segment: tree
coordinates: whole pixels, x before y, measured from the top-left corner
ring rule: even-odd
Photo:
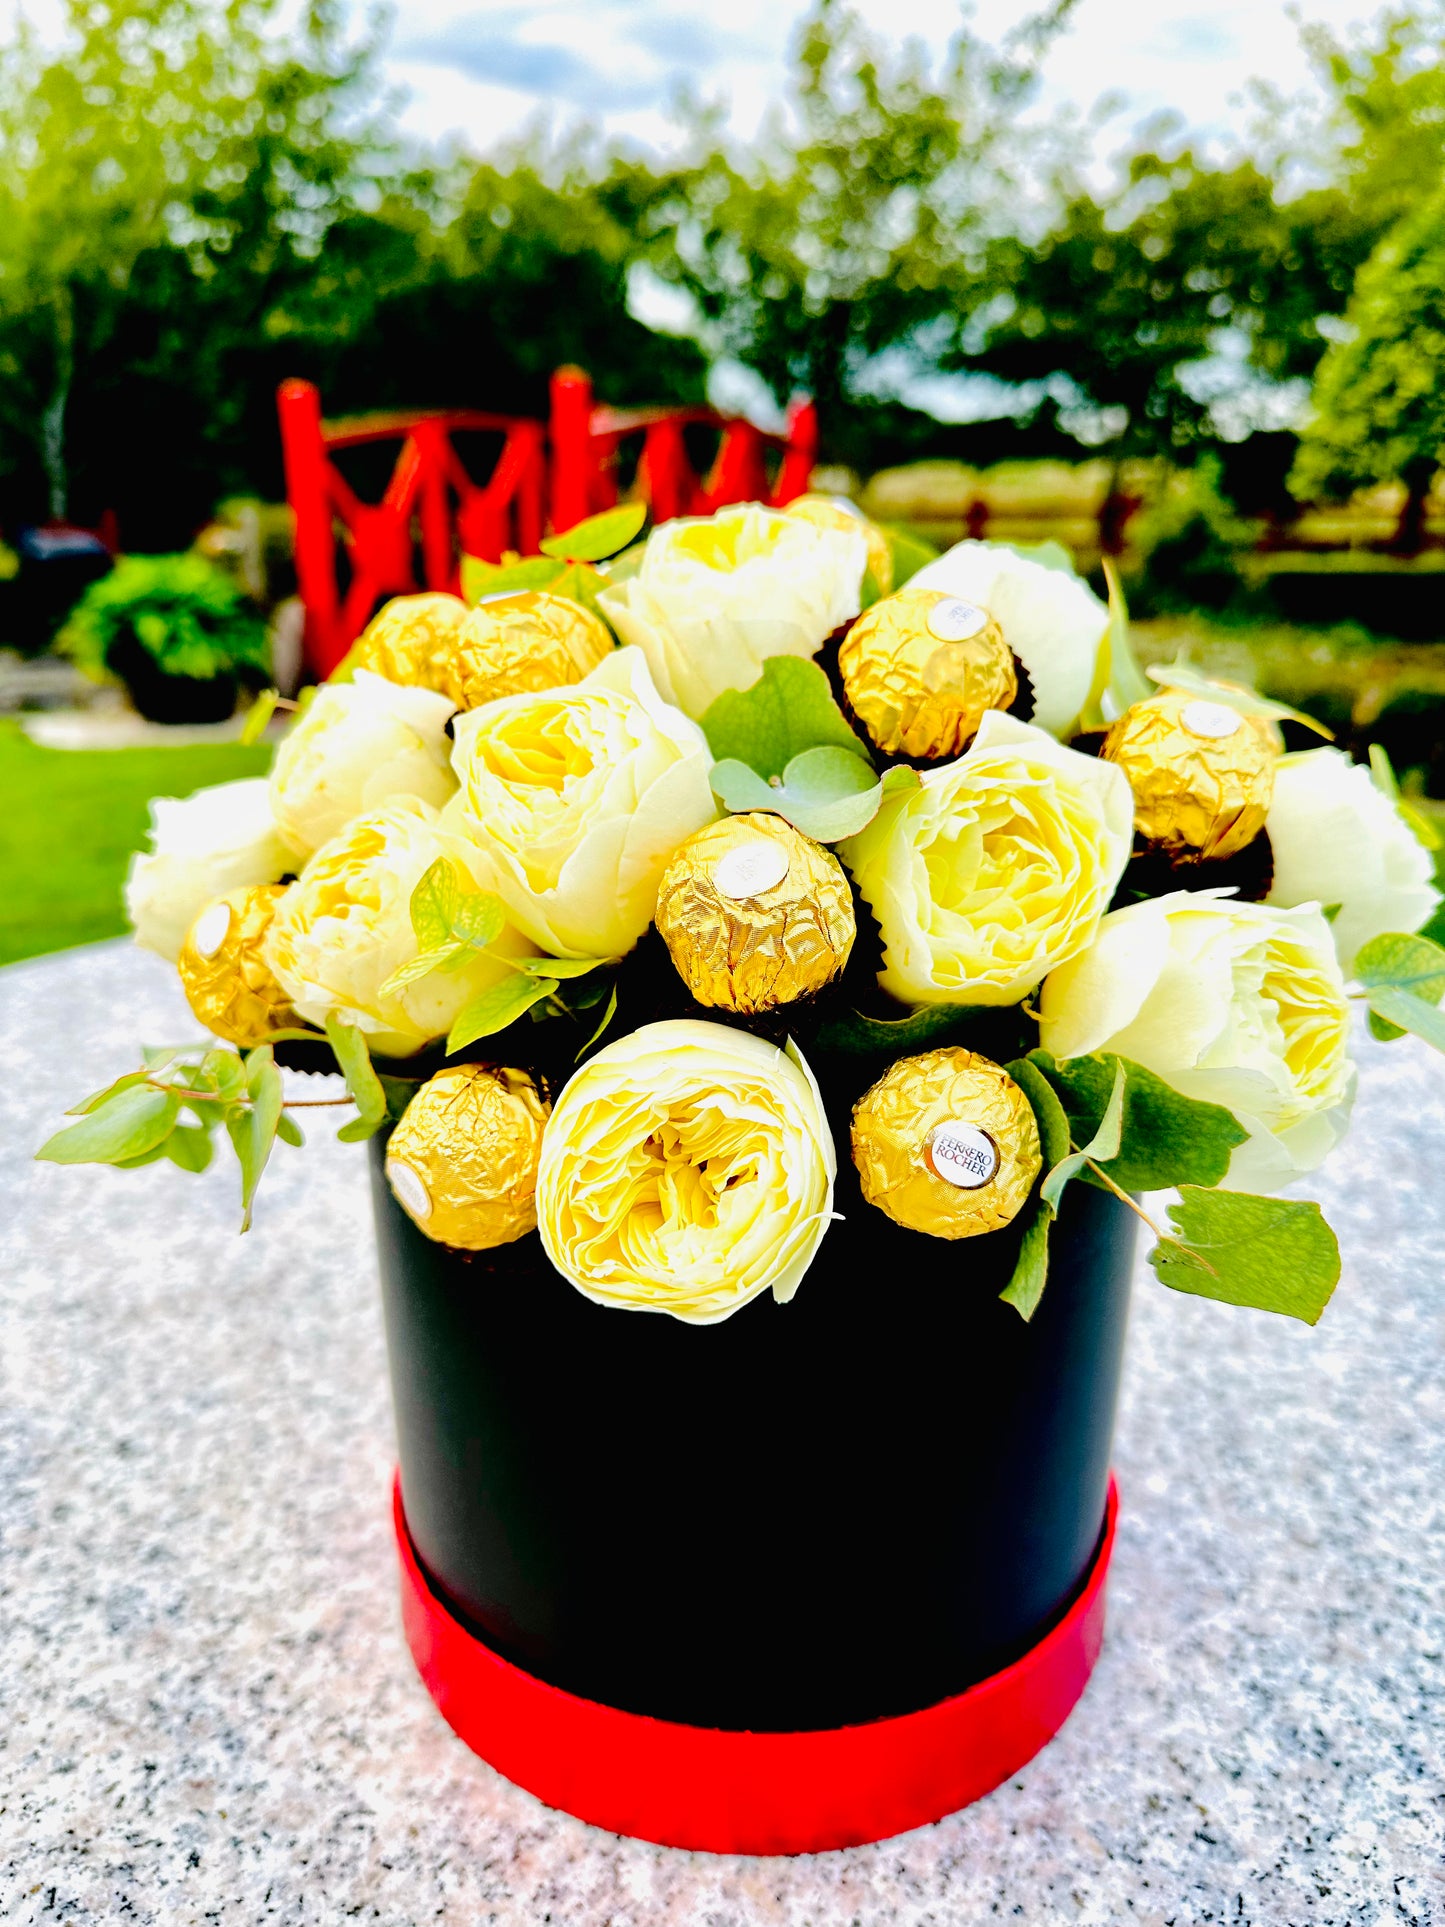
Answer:
[[[1399,479],[1407,483],[1407,504],[1398,540],[1405,549],[1419,547],[1425,499],[1433,473],[1445,458],[1445,194],[1437,192],[1386,236],[1357,275],[1346,318],[1348,334],[1330,346],[1320,365],[1312,397],[1313,405],[1290,483],[1301,498],[1347,493],[1360,485]]]

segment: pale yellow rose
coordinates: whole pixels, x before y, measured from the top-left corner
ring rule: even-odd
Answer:
[[[566,1084],[544,1129],[536,1201],[541,1240],[553,1265],[586,1296],[611,1307],[662,1312],[698,1324],[719,1322],[767,1289],[780,1303],[792,1298],[830,1223],[837,1158],[816,1085],[803,1060],[745,1032],[698,1019],[653,1023],[606,1046]]]
[[[701,729],[657,695],[639,650],[617,650],[578,684],[498,699],[456,718],[453,763],[461,788],[443,815],[476,882],[501,896],[515,925],[552,955],[619,956],[629,951],[651,922],[661,873],[676,846],[719,814],[709,784],[711,760]]]
[[[1133,802],[1126,779],[1114,765],[1068,750],[1043,730],[990,710],[964,757],[924,772],[919,787],[890,796],[865,830],[840,846],[840,853],[877,918],[884,942],[883,988],[904,1002],[1003,1005],[1018,1002],[1053,968],[1092,942],[1132,848]]]
[[[264,960],[303,1018],[320,1026],[336,1011],[368,1033],[374,1049],[388,1055],[409,1055],[447,1032],[469,1000],[513,973],[504,957],[531,954],[533,948],[510,927],[489,953],[476,955],[459,969],[439,969],[387,996],[381,988],[392,974],[419,954],[410,916],[410,899],[417,883],[440,857],[454,855],[434,809],[418,799],[401,797],[357,819],[313,856],[277,907],[263,949]]]
[[[446,726],[455,705],[434,690],[394,684],[360,669],[352,681],[323,685],[278,748],[270,777],[271,808],[284,833],[301,851],[312,852],[340,832],[352,819],[398,795],[411,795],[439,808],[455,790]]]
[[[1051,974],[1040,993],[1041,1045],[1060,1060],[1106,1050],[1140,1063],[1187,1097],[1224,1106],[1251,1135],[1232,1155],[1226,1188],[1271,1192],[1319,1163],[1344,1134],[1356,1082],[1348,1053],[1349,1010],[1329,928],[1317,906],[1288,909],[1236,901],[1223,891],[1175,892],[1109,914],[1092,948]]]
[[[1072,733],[1093,689],[1109,619],[1107,607],[1081,579],[1061,569],[1047,567],[1000,544],[970,540],[959,543],[911,577],[909,587],[936,589],[983,607],[999,624],[1006,640],[1029,674],[1034,690],[1033,723],[1059,737]]]
[[[1265,824],[1273,856],[1273,880],[1267,901],[1282,906],[1315,903],[1340,906],[1330,928],[1343,971],[1350,975],[1359,949],[1373,937],[1388,932],[1417,932],[1439,905],[1430,855],[1403,819],[1395,803],[1377,787],[1369,770],[1338,750],[1323,748],[1283,757],[1276,764],[1273,796]]]
[[[138,943],[175,963],[194,919],[209,902],[230,891],[275,882],[300,867],[300,854],[291,848],[274,819],[266,779],[258,777],[215,785],[183,799],[159,797],[150,803],[150,848],[133,856],[125,885],[125,904]]]
[[[756,682],[767,659],[780,654],[811,658],[834,629],[858,614],[867,556],[866,530],[824,526],[752,503],[721,509],[714,517],[667,522],[650,533],[638,573],[600,593],[599,604],[621,639],[643,650],[659,692],[690,716],[700,718],[724,690],[746,688]]]

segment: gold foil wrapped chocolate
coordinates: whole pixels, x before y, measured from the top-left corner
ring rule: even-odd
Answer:
[[[184,993],[195,1016],[213,1034],[241,1048],[255,1047],[278,1031],[301,1024],[287,996],[261,958],[262,945],[285,886],[270,884],[238,889],[215,899],[200,912],[188,932],[177,960]]]
[[[459,632],[469,612],[465,601],[440,591],[393,598],[374,617],[345,659],[345,668],[367,670],[397,685],[426,687],[450,694],[446,679]]]
[[[779,817],[762,811],[727,817],[693,834],[675,852],[660,882],[655,920],[681,978],[700,1005],[756,1015],[819,991],[844,968],[857,932],[847,876],[835,856]]]
[[[980,606],[938,590],[906,587],[869,608],[850,629],[839,651],[839,668],[850,705],[876,745],[884,754],[943,760],[959,756],[970,744],[987,709],[1007,710],[1018,696],[1015,659],[997,622]]]
[[[893,556],[883,530],[865,517],[847,497],[810,493],[794,499],[783,512],[821,527],[854,532],[861,531],[865,537],[868,567],[880,596],[887,596],[893,585]]]
[[[1025,1092],[996,1063],[961,1048],[943,1048],[899,1060],[855,1104],[852,1125],[852,1148],[864,1198],[906,1228],[953,1240],[1002,1229],[1021,1211],[1040,1172],[1042,1156],[1036,1121]]]
[[[1125,771],[1134,795],[1136,833],[1150,845],[1176,860],[1228,858],[1247,847],[1263,827],[1272,796],[1280,739],[1271,722],[1183,691],[1166,689],[1129,707],[1109,728],[1099,754]]]
[[[517,1069],[470,1064],[440,1070],[413,1097],[388,1142],[385,1167],[390,1189],[426,1237],[455,1248],[481,1251],[515,1241],[536,1228],[535,1193],[542,1134],[549,1108],[530,1076]]]
[[[519,591],[486,597],[470,610],[457,635],[447,680],[438,685],[464,710],[504,696],[537,692],[580,681],[613,650],[613,637],[601,619],[577,601],[540,591]]]

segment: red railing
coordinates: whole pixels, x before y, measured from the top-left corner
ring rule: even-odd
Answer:
[[[615,410],[594,405],[590,380],[580,369],[563,368],[552,378],[550,422],[462,411],[405,412],[324,421],[318,389],[299,379],[281,384],[278,403],[288,498],[294,514],[297,581],[305,609],[307,659],[319,675],[335,667],[385,597],[427,589],[456,591],[462,553],[498,561],[506,551],[534,554],[547,527],[562,530],[617,501],[619,454],[631,438],[641,439],[631,494],[649,502],[654,522],[711,511],[732,501],[759,500],[780,506],[806,491],[816,453],[817,419],[812,402],[794,404],[785,436],[704,409]],[[362,501],[332,461],[333,452],[398,439],[401,449],[380,502]],[[502,435],[502,449],[485,484],[474,482],[453,447],[452,436],[476,430]],[[694,472],[685,433],[695,425],[718,432],[717,455],[705,477]]]

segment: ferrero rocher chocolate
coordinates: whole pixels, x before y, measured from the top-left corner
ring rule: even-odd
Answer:
[[[1184,691],[1166,689],[1129,707],[1109,728],[1099,754],[1118,765],[1128,778],[1134,795],[1136,831],[1148,844],[1177,860],[1228,858],[1247,847],[1263,827],[1272,796],[1280,739],[1272,722]]]
[[[797,498],[786,506],[785,513],[808,521],[820,527],[863,533],[865,537],[868,567],[880,596],[889,594],[893,584],[893,557],[886,536],[878,526],[867,519],[847,497],[810,493]]]
[[[850,705],[877,747],[886,754],[943,760],[959,756],[972,740],[987,709],[1007,710],[1018,696],[1015,660],[997,622],[980,606],[941,591],[907,587],[867,609],[849,631],[839,651],[839,668]]]
[[[996,1063],[961,1048],[943,1048],[899,1060],[854,1106],[851,1146],[864,1197],[904,1227],[951,1240],[973,1236],[1005,1227],[1021,1210],[1042,1167],[1042,1156],[1035,1117],[1025,1093]]]
[[[613,650],[613,638],[602,620],[577,601],[540,591],[515,591],[484,597],[467,615],[456,636],[448,667],[448,679],[438,684],[463,710],[505,696],[537,692],[580,681]]]
[[[344,661],[347,669],[365,669],[397,685],[429,687],[450,694],[445,679],[447,666],[455,651],[457,636],[469,610],[461,598],[438,591],[394,598],[386,603],[363,632]]]
[[[517,1069],[472,1064],[443,1069],[423,1085],[408,1105],[387,1146],[385,1169],[391,1191],[427,1238],[455,1248],[480,1251],[515,1241],[536,1228],[535,1193],[543,1128],[549,1109],[530,1076]]]
[[[675,852],[660,881],[655,920],[676,967],[694,998],[704,1006],[757,1015],[819,991],[843,969],[855,938],[855,918],[847,878],[836,857],[781,818],[763,811],[724,818],[691,835]]]
[[[215,1035],[244,1049],[259,1045],[277,1031],[299,1025],[301,1021],[281,987],[262,960],[261,949],[279,899],[285,894],[285,885],[269,884],[235,890],[215,899],[195,918],[179,953],[178,968],[185,995],[196,1018]]]

